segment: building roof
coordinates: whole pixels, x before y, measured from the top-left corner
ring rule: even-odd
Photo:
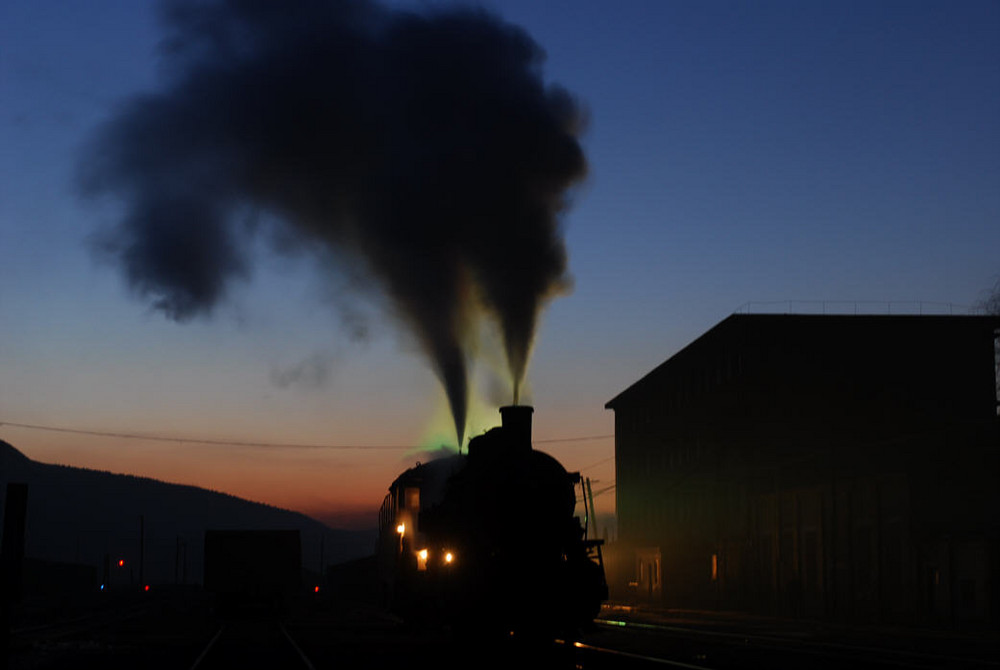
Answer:
[[[843,343],[835,339],[847,332],[862,336],[866,331],[883,335],[897,333],[910,335],[915,333],[968,328],[975,329],[1000,328],[1000,315],[901,315],[733,314],[717,324],[606,403],[605,408],[610,410],[667,376],[678,371],[689,363],[698,359],[701,353],[748,339],[771,335],[779,335],[786,340],[793,340],[797,337],[809,337],[811,346],[820,347],[822,343],[816,341],[817,334],[828,333],[833,347]]]

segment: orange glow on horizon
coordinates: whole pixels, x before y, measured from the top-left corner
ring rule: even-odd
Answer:
[[[334,528],[369,530],[377,526],[378,510],[392,480],[419,461],[428,460],[421,451],[250,448],[156,442],[34,431],[3,426],[0,436],[29,458],[41,463],[57,464],[156,479],[168,483],[195,486],[303,513]],[[606,463],[583,473],[593,479],[595,492],[614,484],[613,441],[553,443],[537,442],[545,439],[613,433],[613,413],[597,414],[597,422],[590,411],[563,408],[553,404],[546,408],[536,407],[534,422],[535,448],[555,456],[570,472],[601,461]],[[203,427],[219,425],[202,418],[176,433],[207,438],[297,444],[420,444],[419,435],[432,433],[435,425],[455,430],[444,404],[431,416],[406,417],[412,421],[382,433],[385,417],[363,429],[355,427],[341,434],[329,431],[324,440],[316,428],[298,434],[270,426],[256,435],[251,424],[240,425],[240,432],[229,435]],[[497,407],[479,401],[470,410],[466,433],[470,438],[501,423]],[[131,433],[144,432],[123,419],[92,424],[84,420],[38,418],[31,422],[94,429],[113,429]],[[614,489],[596,499],[598,515],[614,513]],[[150,422],[149,426],[170,426],[169,421]],[[528,399],[524,383],[520,394]],[[148,432],[169,433],[167,429]]]

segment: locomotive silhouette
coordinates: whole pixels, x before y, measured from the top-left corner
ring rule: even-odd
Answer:
[[[587,538],[586,525],[575,514],[578,488],[585,488],[579,473],[570,473],[553,457],[531,447],[532,406],[514,405],[500,408],[502,425],[470,440],[467,455],[459,454],[415,466],[402,474],[392,483],[380,510],[378,552],[379,576],[386,604],[406,620],[488,631],[539,633],[572,633],[590,625],[608,594],[601,551],[602,540]],[[589,512],[586,495],[582,495],[585,519]]]

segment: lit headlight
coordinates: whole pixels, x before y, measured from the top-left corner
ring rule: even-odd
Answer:
[[[446,551],[444,555],[444,562],[447,564],[451,564],[454,560],[454,556],[452,552],[448,551]]]

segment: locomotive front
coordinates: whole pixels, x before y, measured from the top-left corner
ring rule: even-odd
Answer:
[[[406,618],[437,621],[487,630],[563,631],[579,629],[593,620],[607,594],[599,541],[586,538],[585,528],[574,514],[577,496],[575,488],[581,481],[578,473],[568,473],[556,459],[531,447],[531,406],[510,406],[501,408],[502,425],[470,441],[468,455],[442,459],[410,469],[394,481],[380,515],[382,575],[389,603]]]

